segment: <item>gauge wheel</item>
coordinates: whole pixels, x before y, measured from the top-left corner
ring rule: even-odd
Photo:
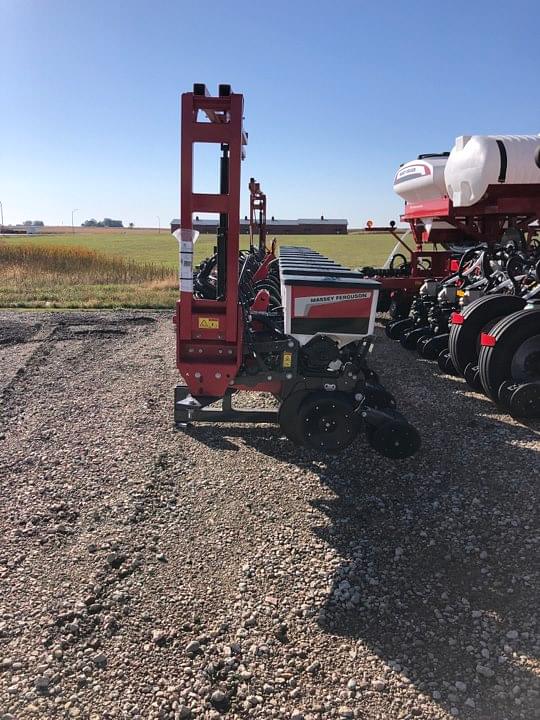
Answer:
[[[467,365],[472,364],[476,365],[480,348],[480,336],[482,332],[486,332],[503,317],[522,309],[525,305],[525,301],[517,296],[505,295],[491,295],[479,299],[467,306],[461,314],[463,318],[462,324],[451,324],[450,328],[449,345],[448,345],[453,364],[460,374],[463,374]]]
[[[483,345],[480,350],[478,363],[480,371],[481,382],[484,390],[493,400],[497,401],[501,385],[506,381],[516,384],[534,383],[540,381],[540,309],[532,309],[516,312],[502,319],[489,332],[493,345]]]

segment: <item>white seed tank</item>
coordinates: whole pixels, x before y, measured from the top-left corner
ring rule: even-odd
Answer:
[[[417,160],[410,161],[402,165],[395,175],[393,188],[396,193],[407,202],[418,202],[440,198],[447,195],[444,175],[445,167],[448,157],[447,153],[428,155],[420,155]]]
[[[503,184],[521,184],[540,183],[540,135],[513,135],[487,136],[474,135],[458,137],[445,165],[444,178],[447,193],[455,207],[467,207],[479,202],[486,192],[489,185]]]

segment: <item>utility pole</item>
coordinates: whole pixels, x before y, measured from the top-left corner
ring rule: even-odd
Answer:
[[[0,203],[0,214],[1,218],[0,223],[0,227],[2,227],[2,229],[4,225],[3,212],[3,206],[1,200]]]
[[[160,217],[158,216],[156,216],[158,221],[158,235],[160,232],[161,227],[160,224]]]
[[[74,225],[74,213],[78,211],[78,209],[73,209],[71,215],[72,234],[75,234]]]

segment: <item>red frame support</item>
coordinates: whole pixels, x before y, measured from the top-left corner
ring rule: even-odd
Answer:
[[[266,250],[266,194],[261,190],[260,183],[251,177],[249,185],[250,195],[250,245],[254,246],[254,237],[256,230],[258,230],[259,240],[258,246],[260,250]]]
[[[229,86],[221,86],[218,98],[210,96],[205,85],[196,85],[193,92],[181,94],[181,189],[180,198],[181,214],[180,237],[182,241],[181,266],[188,277],[193,256],[193,214],[199,212],[218,213],[226,218],[225,277],[225,297],[221,300],[195,299],[188,281],[181,288],[176,310],[177,365],[192,393],[202,395],[222,395],[234,377],[241,361],[242,337],[243,331],[238,300],[238,263],[240,224],[241,164],[247,139],[243,126],[243,95],[231,92]],[[215,143],[228,150],[227,192],[219,194],[197,193],[193,191],[194,143]],[[201,120],[200,113],[206,115],[206,120]]]
[[[419,251],[424,242],[443,244],[455,242],[455,230],[462,231],[464,236],[489,245],[494,244],[501,239],[507,223],[512,222],[513,226],[524,231],[530,242],[531,224],[540,218],[540,184],[518,184],[510,185],[489,185],[483,199],[469,207],[456,207],[448,197],[439,198],[422,202],[406,203],[401,220],[409,223]],[[442,221],[451,225],[454,229],[437,228],[428,233],[424,232],[423,220],[428,218],[438,221]]]

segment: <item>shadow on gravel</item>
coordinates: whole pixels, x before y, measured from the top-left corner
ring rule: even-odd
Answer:
[[[124,334],[129,327],[148,325],[156,322],[156,318],[144,315],[115,311],[102,311],[98,314],[88,311],[84,313],[73,311],[59,312],[43,313],[43,320],[39,322],[27,322],[24,314],[13,313],[13,319],[4,317],[0,325],[0,345],[15,345],[34,341],[37,333],[44,327],[50,327],[52,334],[47,340],[66,339],[82,335],[101,335]]]
[[[14,345],[31,341],[32,339],[41,328],[41,323],[23,324],[17,320],[13,321],[14,322],[4,320],[0,325],[0,346],[5,345]]]
[[[313,500],[312,505],[327,516],[329,523],[313,529],[316,535],[335,549],[342,560],[323,608],[315,608],[322,631],[358,642],[385,662],[396,679],[434,698],[447,712],[482,719],[533,718],[539,702],[539,686],[530,663],[539,655],[536,623],[537,559],[534,534],[539,529],[535,498],[538,475],[538,453],[524,446],[535,438],[527,427],[507,424],[478,414],[480,408],[458,410],[462,399],[456,394],[446,410],[454,415],[449,429],[443,420],[429,432],[424,429],[424,448],[417,457],[398,464],[378,456],[361,440],[340,456],[322,457],[291,444],[274,428],[219,427],[192,427],[190,434],[209,446],[231,449],[235,444],[219,434],[236,437],[269,456],[315,473],[336,495]]]

